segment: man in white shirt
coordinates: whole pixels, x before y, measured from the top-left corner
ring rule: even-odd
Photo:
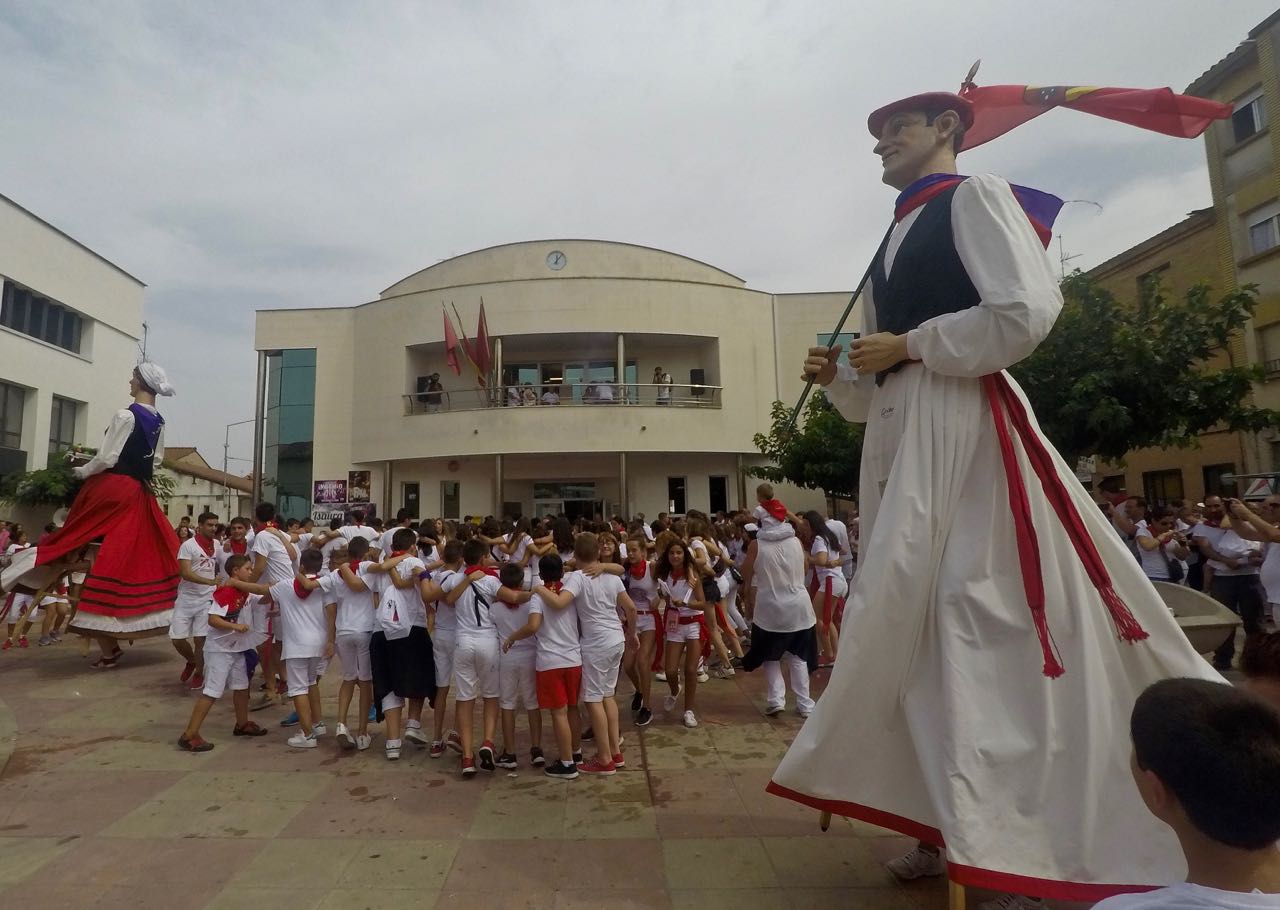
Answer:
[[[208,617],[217,580],[217,545],[214,539],[217,530],[218,515],[206,511],[198,517],[195,534],[180,545],[177,556],[181,580],[179,584],[170,623],[169,636],[174,648],[187,662],[180,679],[193,690],[203,689],[204,680],[204,643],[209,630]]]
[[[364,524],[365,512],[356,510],[349,514],[350,520],[337,531],[348,542],[353,538],[359,536],[365,538],[370,545],[371,557],[378,558],[382,551],[382,536],[372,527]]]
[[[255,518],[261,527],[249,547],[249,555],[254,564],[248,580],[269,586],[279,582],[294,579],[296,571],[297,550],[284,532],[275,526],[276,512],[274,504],[262,501],[255,509]],[[284,617],[277,616],[271,624],[269,639],[258,649],[264,680],[268,687],[268,694],[284,682],[281,676],[283,665],[280,657]],[[285,719],[284,725],[291,726],[298,722],[295,714]]]
[[[392,541],[397,531],[406,528],[410,528],[413,523],[413,514],[407,509],[402,508],[397,513],[395,525],[388,527],[378,540],[369,539],[370,548],[381,552],[376,555],[389,555],[393,550]]]
[[[1226,517],[1224,504],[1220,496],[1214,495],[1205,498],[1205,520],[1195,527],[1192,538],[1214,572],[1208,593],[1242,618],[1246,637],[1261,632],[1261,619],[1264,607],[1264,597],[1259,577],[1263,556],[1258,543],[1241,538]],[[1236,636],[1234,631],[1214,655],[1214,667],[1220,671],[1231,669],[1234,657]]]
[[[848,529],[844,522],[834,517],[829,517],[826,521],[827,527],[836,535],[839,546],[839,552],[842,574],[847,581],[852,578],[854,565],[852,558],[852,552],[849,538]]]

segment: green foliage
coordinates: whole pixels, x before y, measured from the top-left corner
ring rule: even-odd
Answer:
[[[50,459],[50,467],[22,473],[10,474],[0,480],[0,500],[16,505],[39,506],[45,505],[60,506],[70,506],[83,483],[72,471],[72,464],[66,457],[66,453],[61,453]],[[161,502],[167,502],[177,489],[174,477],[159,471],[152,479],[152,490]],[[79,452],[92,455],[93,451],[77,447]]]
[[[1252,432],[1280,425],[1279,412],[1252,406],[1245,401],[1253,382],[1263,378],[1259,368],[1238,365],[1219,370],[1205,365],[1215,348],[1226,348],[1232,335],[1245,328],[1256,303],[1252,287],[1238,290],[1215,300],[1203,283],[1189,290],[1181,300],[1169,300],[1157,282],[1147,282],[1136,306],[1118,302],[1078,271],[1063,282],[1065,305],[1050,335],[1029,358],[1010,370],[1027,393],[1045,433],[1071,465],[1078,456],[1095,455],[1117,462],[1131,449],[1150,447],[1166,448],[1195,446],[1198,435],[1213,428]]]
[[[856,498],[864,425],[847,422],[820,392],[810,397],[796,428],[787,430],[791,409],[778,400],[771,407],[771,428],[768,434],[754,434],[754,444],[774,464],[749,469],[748,473],[774,483],[787,482],[809,489],[823,489],[828,497]]]

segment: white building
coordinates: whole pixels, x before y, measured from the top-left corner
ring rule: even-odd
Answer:
[[[211,466],[194,447],[168,446],[160,473],[170,476],[175,482],[174,494],[161,506],[173,525],[177,526],[183,517],[191,518],[193,524],[199,515],[207,511],[217,514],[221,522],[225,523],[236,517],[252,517],[252,479],[224,472]]]
[[[311,509],[314,482],[347,480],[351,471],[369,471],[372,503],[385,515],[405,506],[423,516],[620,513],[730,509],[754,504],[754,481],[745,470],[761,461],[752,436],[767,429],[773,401],[795,402],[805,350],[833,328],[849,293],[775,294],[746,288],[744,280],[706,263],[652,248],[592,240],[519,242],[473,252],[433,265],[392,285],[371,302],[344,308],[258,311],[256,327],[262,409],[265,413],[265,491],[289,517]],[[485,392],[468,363],[457,377],[446,367],[442,307],[456,303],[471,337],[482,298],[493,343],[493,377],[504,387]],[[554,390],[560,404],[507,406],[510,385],[537,398]],[[783,494],[793,508],[823,506],[822,492],[789,490]],[[439,409],[425,392],[424,380],[437,372],[443,386]],[[671,386],[651,382],[658,366],[672,378]],[[861,326],[857,311],[848,325]]]
[[[133,276],[6,197],[0,198],[0,475],[46,467],[49,456],[75,443],[97,445],[114,411],[128,403],[130,374],[138,359],[145,285]]]

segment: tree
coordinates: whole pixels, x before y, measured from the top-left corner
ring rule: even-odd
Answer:
[[[1235,290],[1215,300],[1206,284],[1195,285],[1179,300],[1168,299],[1158,281],[1145,282],[1136,305],[1121,303],[1078,271],[1063,281],[1064,306],[1052,332],[1030,357],[1010,370],[1026,392],[1045,433],[1071,465],[1081,456],[1096,455],[1117,463],[1130,449],[1196,446],[1198,435],[1211,429],[1253,432],[1280,425],[1280,413],[1247,403],[1252,383],[1262,379],[1261,369],[1240,364],[1216,369],[1206,363],[1217,348],[1227,349],[1232,335],[1245,329],[1256,302],[1252,287]]]
[[[777,400],[771,407],[771,428],[768,434],[755,433],[754,445],[774,463],[749,469],[748,473],[771,482],[788,482],[807,489],[822,489],[828,497],[856,499],[858,490],[858,476],[865,425],[847,422],[820,391],[811,396],[796,427],[788,430],[790,408]]]

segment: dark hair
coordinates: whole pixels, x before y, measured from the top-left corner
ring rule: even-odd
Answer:
[[[347,543],[347,552],[350,559],[358,560],[367,554],[369,547],[369,541],[365,538],[361,536],[355,536]]]
[[[403,522],[407,519],[411,519],[414,517],[410,509],[402,508],[396,512],[396,519],[397,523]]]
[[[1136,762],[1140,769],[1154,773],[1177,799],[1194,827],[1209,840],[1240,850],[1263,850],[1280,841],[1280,713],[1261,701],[1227,684],[1187,678],[1164,679],[1147,688],[1138,698],[1133,709],[1130,726]]]
[[[417,533],[409,528],[401,528],[393,534],[391,544],[394,550],[402,552],[406,551],[415,545],[417,538]]]
[[[1257,632],[1246,637],[1240,664],[1241,672],[1249,679],[1267,679],[1280,680],[1280,633]]]
[[[329,530],[336,531],[340,529],[343,525],[342,519],[338,518],[335,518],[330,520],[329,526]]]
[[[260,522],[266,523],[274,520],[276,516],[276,508],[273,503],[264,501],[259,503],[255,508],[255,517]]]
[[[957,154],[961,151],[965,135],[967,131],[958,111],[953,107],[945,107],[938,109],[924,111],[926,125],[932,125],[939,116],[948,111],[955,113],[957,117],[957,127],[952,136],[953,153]]]
[[[351,519],[356,522],[363,522],[365,518],[365,513],[359,510],[355,510],[350,513]]]
[[[463,544],[463,558],[468,566],[480,565],[482,561],[489,550],[488,546],[478,537],[474,537]]]
[[[832,552],[838,553],[840,549],[839,539],[833,531],[827,526],[825,517],[815,510],[807,510],[802,516],[814,534],[821,537],[825,540]]]
[[[556,519],[552,530],[553,542],[557,550],[563,552],[573,550],[575,545],[573,525],[564,516]]]
[[[219,516],[218,515],[209,511],[203,511],[197,519],[197,524],[201,524],[210,519],[218,520]]]
[[[446,542],[442,550],[442,559],[446,564],[456,564],[463,555],[464,545],[461,541],[454,539]]]
[[[671,540],[658,555],[657,564],[657,578],[666,579],[672,575],[673,568],[669,558],[670,550],[677,547],[683,552],[683,571],[687,579],[694,579],[696,572],[694,561],[687,545],[677,538]]]
[[[524,577],[524,569],[518,564],[509,562],[502,566],[499,573],[499,577],[502,584],[507,587],[514,590],[519,590],[523,587]]]
[[[320,550],[309,548],[301,553],[299,559],[299,566],[303,571],[318,572],[323,566],[324,557]]]
[[[301,526],[301,522],[295,518],[288,518],[285,523],[285,530],[291,530]]]
[[[227,559],[223,569],[229,576],[237,570],[250,562],[250,558],[246,555],[240,554],[234,554]]]
[[[539,558],[539,575],[543,584],[558,582],[563,576],[563,561],[557,553],[550,553]]]
[[[239,524],[247,529],[251,525],[251,521],[247,517],[237,516],[228,523],[228,528],[233,525]]]

